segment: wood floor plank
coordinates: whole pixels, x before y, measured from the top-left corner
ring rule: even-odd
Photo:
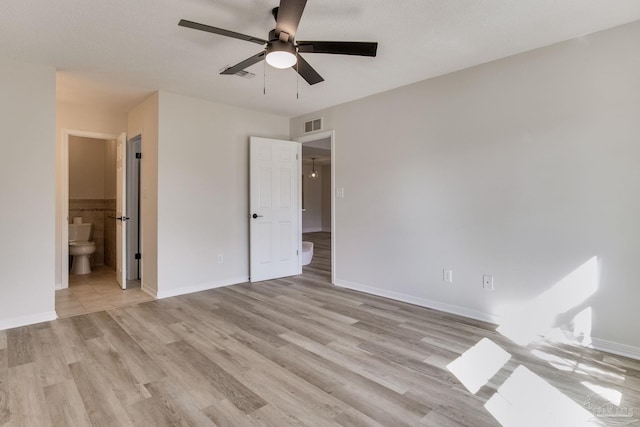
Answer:
[[[255,427],[261,425],[253,420],[255,419],[248,416],[229,401],[225,399],[215,402],[209,406],[203,409],[203,413],[213,422],[219,427]]]
[[[215,423],[200,409],[191,395],[167,377],[150,383],[145,386],[155,401],[164,406],[171,416],[176,425],[189,426],[215,427]]]
[[[192,346],[183,341],[180,341],[166,345],[177,352],[182,356],[182,360],[191,365],[202,377],[207,379],[211,383],[213,387],[221,392],[225,398],[234,404],[237,408],[246,413],[256,410],[267,404],[264,400],[227,372],[213,361],[205,356]]]
[[[170,325],[160,324],[149,318],[136,307],[125,307],[112,310],[110,313],[113,318],[128,335],[144,350],[148,352],[157,347],[173,342],[177,341],[181,339],[170,330]]]
[[[152,397],[150,397],[126,407],[126,410],[133,424],[140,427],[154,426],[155,427],[167,427],[179,425],[179,423],[175,418],[174,414],[165,406]]]
[[[268,427],[304,427],[307,425],[300,420],[293,416],[284,412],[275,406],[273,405],[267,405],[250,414],[249,417],[253,419],[257,425]]]
[[[426,427],[465,427],[465,425],[451,419],[437,410],[434,410],[427,414],[420,422],[420,424]]]
[[[300,318],[294,311],[287,310],[282,307],[267,301],[258,300],[256,304],[246,303],[245,309],[253,314],[274,324],[278,325],[286,330],[292,330],[301,334],[322,344],[328,344],[336,339],[335,335],[316,323],[310,320]],[[244,297],[251,297],[251,291],[246,290],[238,292],[238,289],[234,288],[229,290],[226,294],[229,298],[237,304],[240,304]]]
[[[8,367],[10,368],[25,364],[31,363],[35,361],[35,355],[32,342],[31,332],[34,328],[26,327],[22,328],[18,328],[7,330],[7,347],[8,351],[7,355],[8,361]]]
[[[239,374],[240,378],[254,389],[262,389],[269,390],[269,393],[265,393],[265,401],[277,407],[285,413],[299,420],[308,426],[329,427],[334,425],[332,418],[343,411],[343,404],[332,396],[319,394],[317,391],[308,389],[303,385],[289,377],[278,376],[274,377],[274,371],[257,370],[246,373]],[[317,398],[308,398],[314,396]]]
[[[399,406],[392,404],[378,393],[372,393],[367,389],[351,384],[348,384],[334,391],[334,396],[368,417],[384,425],[394,425],[400,427],[416,425],[422,416],[419,416]]]
[[[121,426],[130,426],[132,424],[124,407],[109,384],[108,380],[99,368],[94,363],[87,361],[80,361],[69,365],[71,374],[78,389],[92,425],[99,426],[112,427],[116,425]]]
[[[337,425],[344,427],[384,427],[384,425],[361,413],[354,409],[350,408],[348,410],[333,419]]]
[[[198,408],[204,408],[213,404],[213,403],[224,399],[222,392],[214,388],[208,380],[200,375],[199,371],[193,368],[191,364],[183,362],[179,353],[166,346],[154,348],[154,357],[157,362],[167,374],[169,378],[195,402]]]
[[[244,337],[237,337],[242,343],[262,356],[267,358],[308,383],[339,399],[341,395],[335,392],[348,384],[354,384],[364,390],[368,390],[378,396],[385,401],[385,406],[395,406],[406,409],[418,418],[429,412],[431,408],[418,402],[409,399],[403,395],[394,392],[365,377],[361,376],[346,368],[295,345],[289,345],[281,351],[277,351],[264,344],[260,344],[259,340],[248,340]],[[345,403],[350,404],[356,403],[355,407],[362,409],[350,396]]]
[[[255,427],[260,426],[367,426],[480,427],[500,425],[484,406],[497,392],[508,396],[516,369],[524,367],[581,409],[588,395],[599,405],[607,402],[593,389],[619,394],[621,407],[640,411],[640,362],[578,346],[538,340],[522,348],[500,334],[494,325],[330,285],[331,241],[329,233],[309,233],[303,238],[315,242],[313,263],[303,267],[303,275],[256,283],[247,283],[113,309],[0,332],[0,426],[103,426],[154,425]],[[509,354],[509,360],[473,394],[464,387],[464,373],[458,378],[447,367],[482,340],[489,340]],[[81,286],[76,290],[97,307],[105,302]],[[483,358],[470,362],[481,372],[485,365]]]
[[[398,393],[403,393],[407,391],[406,386],[394,376],[387,375],[384,371],[380,372],[376,369],[378,367],[372,365],[362,358],[354,358],[352,354],[346,355],[339,351],[327,346],[322,346],[296,333],[290,332],[281,336],[288,341],[337,364],[347,367],[351,370]],[[363,366],[362,362],[365,362]]]
[[[66,381],[50,385],[44,388],[44,394],[48,409],[52,425],[57,426],[88,426],[91,422],[88,415],[79,392],[73,380]]]
[[[86,343],[92,356],[93,367],[98,372],[102,373],[102,376],[105,380],[104,386],[108,386],[114,393],[118,400],[123,406],[127,406],[150,397],[146,389],[143,385],[132,373],[125,362],[126,356],[117,351],[105,337],[91,339]]]
[[[76,316],[71,318],[71,321],[74,326],[83,340],[88,340],[94,338],[101,337],[102,333],[93,321],[95,314],[85,314],[87,315]]]
[[[0,379],[0,426],[8,425],[11,418],[11,413],[9,401],[9,387],[5,379]]]
[[[108,312],[102,312],[100,313],[95,313],[94,321],[96,325],[103,333],[103,337],[116,352],[120,354],[119,360],[126,369],[136,378],[139,383],[143,384],[166,376],[162,369],[158,366],[150,355],[145,352],[142,348],[113,318]]]
[[[69,370],[63,354],[59,350],[61,346],[57,336],[52,328],[43,329],[34,332],[32,342],[35,354],[35,360],[43,386],[52,385],[65,382],[71,378]]]
[[[0,349],[0,382],[6,381],[8,373],[8,352],[6,348],[2,349]]]
[[[63,359],[67,365],[83,360],[89,357],[84,340],[73,322],[73,318],[61,318],[56,321],[51,323],[51,328],[56,337],[59,346],[57,350],[58,353]]]
[[[43,427],[52,426],[51,422],[38,372],[38,366],[34,363],[24,363],[9,368],[7,384],[9,415],[8,425],[43,426]]]

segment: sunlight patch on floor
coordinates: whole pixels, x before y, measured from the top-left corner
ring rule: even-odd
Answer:
[[[611,403],[617,406],[621,405],[622,397],[622,393],[614,389],[597,385],[584,380],[581,384],[591,390],[596,394],[605,399]]]
[[[512,356],[488,338],[484,338],[452,362],[447,367],[470,392],[474,394],[478,392],[507,362]]]
[[[497,393],[486,402],[485,407],[503,427],[568,427],[594,427],[594,415],[558,390],[543,379],[523,366],[519,366],[499,389]]]

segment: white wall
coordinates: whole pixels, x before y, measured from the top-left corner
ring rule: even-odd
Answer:
[[[549,301],[566,303],[565,321],[582,309],[592,307],[593,334],[597,345],[640,357],[640,310],[636,307],[640,298],[640,220],[640,23],[636,23],[505,59],[292,119],[291,137],[298,136],[305,118],[324,116],[326,129],[336,130],[336,188],[344,187],[345,197],[336,201],[337,253],[337,282],[343,285],[482,318],[504,320],[504,314],[542,295],[556,292],[560,280],[594,256],[599,258],[600,278],[598,292],[584,300],[578,297],[589,285],[580,281],[574,290]],[[482,290],[482,274],[495,275],[496,291]],[[443,284],[442,268],[453,268],[454,284]]]
[[[141,263],[142,289],[153,295],[157,295],[158,271],[158,142],[158,134],[159,94],[155,93],[131,111],[128,115],[128,139],[141,134],[141,151],[142,155],[140,166],[140,193],[141,215],[140,229],[141,233],[141,251],[142,256]]]
[[[302,233],[322,231],[322,214],[323,210],[322,201],[322,184],[324,177],[321,173],[318,178],[313,179],[309,177],[312,170],[312,163],[302,163],[304,195],[304,210],[302,214]],[[320,167],[316,165],[316,170],[320,173]]]
[[[248,277],[248,213],[248,148],[250,135],[288,139],[289,122],[287,118],[231,107],[160,91],[159,102],[158,193],[158,296],[163,297],[246,281]],[[225,258],[222,264],[217,263],[218,253]]]
[[[55,112],[56,168],[56,211],[55,215],[56,233],[55,285],[58,289],[62,286],[61,255],[63,242],[67,241],[67,236],[62,236],[62,222],[67,220],[62,218],[63,205],[62,194],[63,144],[64,130],[82,131],[110,135],[118,135],[127,130],[127,113],[106,111],[96,107],[90,107],[60,102],[56,102]]]
[[[103,140],[71,136],[69,139],[69,199],[105,199],[105,141]]]
[[[0,221],[0,330],[56,318],[54,305],[55,219],[55,139],[55,69],[0,58],[0,116],[2,120],[2,137],[0,161],[0,197],[2,201]]]

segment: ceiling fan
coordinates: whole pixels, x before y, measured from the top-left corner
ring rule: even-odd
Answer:
[[[265,59],[268,64],[276,68],[294,68],[311,86],[324,80],[308,62],[301,57],[300,53],[319,53],[376,57],[377,42],[314,41],[295,41],[295,35],[306,4],[306,0],[280,0],[279,7],[273,8],[272,13],[276,21],[276,27],[269,32],[268,40],[263,39],[211,26],[182,19],[179,23],[180,26],[247,41],[265,46],[265,49],[257,54],[223,70],[220,74],[233,75]]]

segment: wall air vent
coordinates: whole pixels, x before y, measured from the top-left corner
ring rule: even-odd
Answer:
[[[316,118],[318,119],[313,119],[304,123],[304,134],[309,133],[317,131],[322,130],[323,126],[323,119],[321,118]]]

